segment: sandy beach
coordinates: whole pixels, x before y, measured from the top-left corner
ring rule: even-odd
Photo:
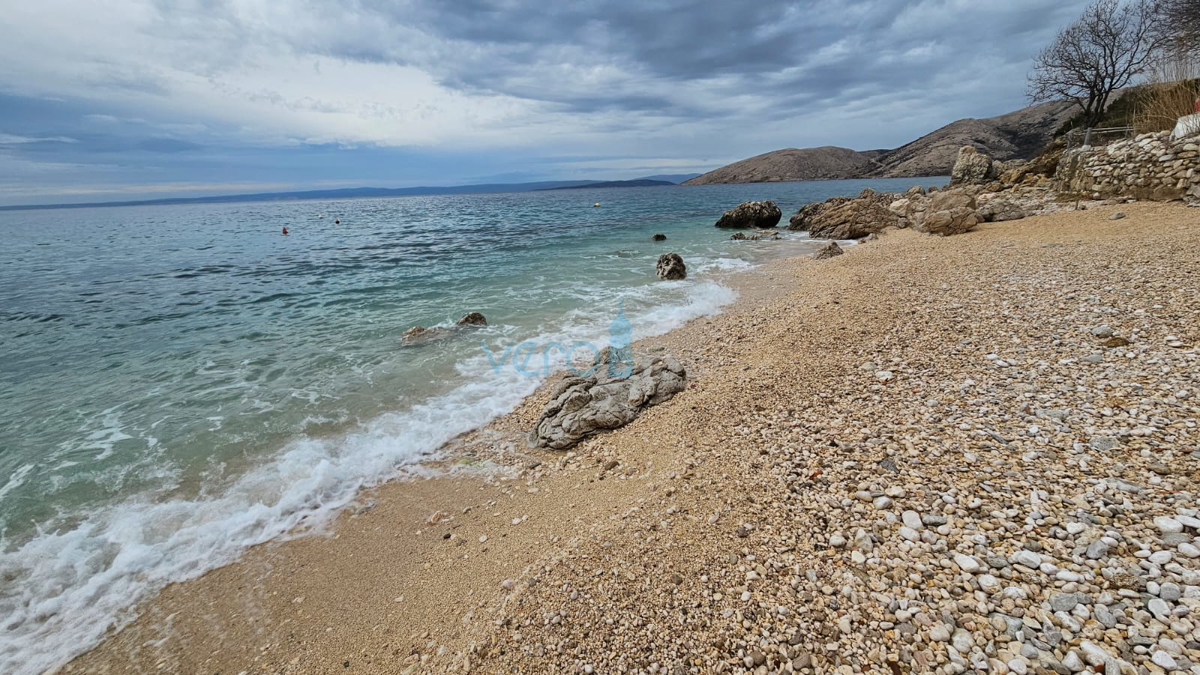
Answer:
[[[634,347],[675,355],[689,369],[688,389],[621,429],[588,439],[569,452],[527,449],[523,439],[546,402],[546,386],[512,413],[461,439],[439,478],[389,484],[365,494],[327,533],[259,546],[237,563],[166,589],[121,630],[62,670],[74,673],[483,673],[990,672],[1165,672],[1200,665],[1200,561],[1197,479],[1200,466],[1200,211],[1177,204],[1135,203],[983,225],[969,234],[943,238],[897,229],[826,262],[800,258],[769,263],[731,280],[742,296],[728,311]]]

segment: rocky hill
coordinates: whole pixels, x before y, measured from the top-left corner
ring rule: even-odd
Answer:
[[[948,175],[960,148],[969,145],[996,160],[1027,159],[1034,156],[1052,139],[1055,132],[1076,113],[1074,105],[1066,102],[1053,102],[1030,107],[1000,116],[986,119],[966,119],[955,122],[882,156],[870,175],[880,177],[904,177],[938,175]]]
[[[875,169],[874,160],[880,153],[860,152],[845,148],[828,146],[819,148],[801,149],[791,148],[767,153],[731,164],[682,183],[686,185],[824,180],[863,176]]]
[[[949,175],[960,147],[970,145],[996,160],[1025,159],[1032,157],[1053,138],[1054,132],[1074,115],[1073,103],[1056,102],[1038,105],[989,119],[966,119],[955,122],[895,150],[876,150],[862,152],[840,147],[826,147],[807,149],[788,149],[767,153],[731,164],[687,181],[683,185],[821,180],[872,177],[900,177]]]

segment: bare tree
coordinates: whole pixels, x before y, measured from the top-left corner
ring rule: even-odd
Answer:
[[[1196,54],[1200,52],[1200,0],[1162,0],[1160,26],[1165,33],[1170,45],[1180,52]]]
[[[1114,92],[1128,85],[1146,70],[1166,38],[1161,31],[1161,0],[1099,0],[1087,8],[1078,20],[1060,31],[1053,44],[1039,54],[1029,78],[1029,97],[1036,102],[1067,99],[1076,102],[1081,108],[1085,126],[1094,126],[1101,119]]]

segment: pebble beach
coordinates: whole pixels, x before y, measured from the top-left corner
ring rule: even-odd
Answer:
[[[1067,210],[943,237],[892,229],[829,260],[779,259],[729,279],[741,298],[722,315],[702,319],[634,348],[673,356],[688,369],[687,389],[618,430],[589,438],[567,452],[528,449],[523,440],[547,402],[550,382],[510,414],[456,440],[449,459],[429,468],[429,479],[386,484],[361,496],[325,534],[255,547],[239,562],[165,590],[95,649],[65,665],[62,672],[355,673],[1007,673],[1200,673],[1200,211],[1178,204],[1133,203]]]

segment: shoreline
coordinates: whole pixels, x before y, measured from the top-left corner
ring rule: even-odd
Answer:
[[[1044,327],[1022,323],[1036,301],[988,290],[987,284],[1060,290],[1068,283],[1093,285],[1122,251],[1169,245],[1173,258],[1196,260],[1195,217],[1182,206],[1135,204],[1119,224],[1107,221],[1108,208],[982,226],[971,234],[944,239],[898,230],[828,262],[775,260],[739,275],[739,299],[722,314],[699,319],[654,340],[689,367],[688,389],[623,428],[585,440],[570,452],[524,450],[523,437],[540,411],[550,380],[512,412],[458,441],[465,458],[521,457],[513,473],[390,483],[370,490],[362,507],[342,512],[329,534],[255,546],[240,561],[164,590],[136,621],[66,666],[62,672],[463,672],[603,672],[660,667],[682,672],[825,668],[956,663],[938,638],[903,640],[937,627],[918,622],[914,633],[899,634],[903,609],[884,604],[884,617],[872,617],[867,595],[843,607],[825,600],[820,579],[844,574],[850,586],[856,569],[875,565],[886,578],[911,558],[968,556],[972,514],[948,507],[893,551],[895,528],[871,515],[918,495],[929,509],[938,493],[923,480],[957,480],[968,454],[988,457],[1004,448],[977,448],[981,434],[956,434],[935,411],[964,404],[931,399],[954,399],[945,377],[995,378],[994,361],[959,361],[981,347],[953,344],[967,334],[999,352],[1017,350]],[[997,435],[1008,434],[1016,456],[1026,470],[1071,454],[1056,437],[1014,440],[1009,427],[1027,424],[1003,406],[987,420]],[[1169,297],[1173,313],[1162,321],[1195,332],[1195,280]],[[892,471],[870,468],[886,461],[944,467],[928,476],[900,468],[905,485],[883,486]],[[806,630],[837,649],[823,651],[799,632],[796,618],[830,614]],[[1176,480],[1188,474],[1185,455],[1154,456]],[[1102,586],[1084,570],[1055,588]],[[1041,270],[1064,264],[1079,277],[1036,279]],[[857,519],[873,550],[845,547],[860,538],[846,521]],[[1010,552],[1037,526],[998,540]],[[1100,456],[1090,472],[1127,470]],[[986,634],[987,613],[960,628]],[[1015,482],[999,473],[988,499]],[[751,641],[745,631],[764,620],[773,625]],[[973,324],[967,304],[993,312]],[[792,590],[755,599],[778,581]],[[1038,392],[1004,389],[992,395],[1000,399]],[[1174,435],[1194,445],[1196,432],[1185,426]],[[1135,454],[1121,461],[1140,467],[1150,460]],[[1174,239],[1157,245],[1165,221]],[[934,605],[918,593],[903,603]],[[855,500],[856,490],[871,496],[865,508]],[[867,362],[892,378],[864,370]],[[896,425],[890,434],[868,427]],[[989,266],[1010,274],[988,277]],[[877,419],[857,419],[868,408]]]
[[[100,644],[77,656],[62,667],[62,672],[72,672],[81,666],[88,673],[94,670],[120,672],[131,665],[123,662],[127,657],[139,662],[141,649],[131,645],[127,654],[112,657],[110,662],[90,663],[92,653],[104,651],[114,638],[122,639],[125,631],[159,630],[151,623],[172,620],[178,610],[164,608],[189,604],[190,586],[253,586],[275,547],[289,547],[311,539],[338,538],[346,523],[374,510],[383,501],[408,503],[415,497],[441,507],[425,513],[423,506],[404,507],[405,518],[430,529],[429,516],[446,511],[453,515],[463,507],[478,508],[480,504],[442,500],[446,495],[491,488],[511,497],[505,486],[524,479],[536,484],[544,479],[545,468],[568,453],[526,446],[525,437],[546,402],[546,395],[567,372],[564,366],[542,380],[535,391],[521,400],[514,409],[473,430],[462,433],[426,455],[435,456],[405,468],[401,475],[375,486],[360,489],[356,497],[324,524],[249,547],[238,559],[208,571],[198,577],[169,584],[126,612],[138,617],[109,633]],[[688,330],[693,325],[741,308],[751,297],[761,300],[761,288],[750,280],[771,267],[786,266],[799,258],[773,255],[749,268],[717,271],[705,280],[735,289],[737,298],[714,314],[702,315],[660,335],[634,341],[636,354],[660,348],[671,336]],[[791,238],[772,245],[790,247],[805,258],[824,241]],[[423,548],[420,541],[400,543],[408,555]],[[580,447],[601,436],[582,440]],[[222,578],[215,583],[207,578],[215,575]],[[141,662],[141,668],[150,669],[148,662]],[[230,607],[230,615],[242,613]]]

